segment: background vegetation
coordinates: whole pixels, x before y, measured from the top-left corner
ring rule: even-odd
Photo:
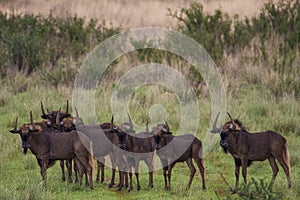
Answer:
[[[39,120],[39,102],[41,98],[49,109],[57,109],[64,106],[66,99],[71,99],[73,84],[77,70],[88,52],[105,39],[123,30],[104,21],[89,20],[78,17],[67,17],[61,18],[51,15],[47,16],[30,14],[24,15],[0,13],[0,166],[0,199],[78,199],[103,197],[112,199],[125,198],[135,199],[140,198],[155,199],[159,198],[170,199],[175,198],[196,199],[236,199],[240,198],[251,199],[296,199],[300,194],[299,170],[300,150],[299,146],[300,124],[300,70],[299,66],[300,14],[300,0],[265,4],[257,16],[243,17],[224,12],[220,9],[209,13],[205,12],[202,4],[194,3],[181,9],[169,9],[168,14],[176,23],[175,29],[195,39],[206,49],[218,65],[227,91],[228,110],[242,121],[250,131],[272,129],[279,132],[287,138],[291,156],[292,178],[292,190],[287,190],[285,177],[281,168],[274,186],[274,193],[270,194],[263,189],[272,177],[268,162],[257,162],[249,169],[248,178],[254,178],[249,187],[241,188],[240,194],[230,195],[229,189],[217,171],[222,172],[229,184],[234,185],[234,163],[230,155],[223,154],[218,145],[206,158],[206,167],[207,191],[200,190],[200,181],[196,176],[190,190],[184,190],[188,177],[188,168],[183,164],[176,165],[172,182],[172,192],[163,191],[163,179],[160,171],[156,172],[154,189],[147,192],[147,174],[142,175],[142,192],[134,191],[129,194],[125,191],[119,193],[106,188],[111,170],[107,170],[105,184],[96,185],[95,191],[61,182],[59,165],[50,169],[48,173],[49,180],[47,188],[42,187],[38,166],[34,157],[30,154],[25,156],[21,154],[20,138],[7,133],[13,127],[13,120],[17,115],[21,124],[27,122],[29,110],[33,110],[35,119]],[[100,82],[97,94],[97,114],[101,122],[108,121],[111,114],[110,97],[116,80],[132,67],[145,63],[156,62],[170,65],[183,73],[190,81],[198,96],[201,118],[197,135],[201,139],[210,126],[210,98],[205,83],[197,71],[180,58],[167,52],[144,49],[124,55],[112,64],[105,73],[105,82]],[[145,123],[152,105],[158,103],[164,106],[172,128],[177,127],[180,120],[179,105],[175,97],[162,87],[153,85],[148,87],[141,87],[133,94],[130,104],[130,111],[134,121],[141,126]]]

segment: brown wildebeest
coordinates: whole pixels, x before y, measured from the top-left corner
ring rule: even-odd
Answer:
[[[39,165],[41,169],[40,170],[43,180],[46,181],[46,169],[53,165],[55,160],[69,160],[74,159],[79,169],[79,183],[82,184],[82,177],[85,170],[89,176],[89,185],[91,189],[93,189],[92,176],[93,162],[93,158],[92,156],[82,143],[77,132],[73,131],[68,133],[49,133],[48,128],[43,127],[37,123],[33,123],[31,111],[30,114],[30,124],[25,124],[18,129],[17,128],[17,118],[13,130],[10,130],[11,133],[18,134],[21,136],[22,144],[22,148],[25,150],[30,149],[32,153],[36,156]]]
[[[195,174],[196,170],[193,164],[192,159],[194,159],[197,164],[200,171],[201,176],[202,180],[202,188],[206,190],[204,172],[204,168],[203,149],[201,141],[191,134],[182,135],[178,136],[173,136],[169,129],[169,127],[167,123],[163,124],[160,124],[153,128],[152,131],[155,142],[155,148],[160,159],[163,167],[163,172],[165,183],[165,189],[170,191],[170,186],[171,172],[173,168],[177,162],[186,162],[190,170],[190,178],[186,188],[190,188],[193,178]],[[166,176],[168,175],[168,181]]]
[[[273,176],[269,186],[270,191],[271,190],[276,177],[279,170],[277,165],[275,159],[279,162],[283,169],[286,175],[288,186],[289,189],[291,187],[290,174],[290,167],[289,154],[287,142],[285,138],[279,134],[273,131],[269,130],[265,131],[266,132],[249,133],[238,119],[233,119],[229,113],[228,114],[230,121],[229,121],[219,128],[215,127],[220,113],[216,117],[213,127],[212,133],[220,133],[221,140],[220,145],[227,154],[227,150],[233,157],[235,161],[235,170],[236,182],[234,192],[235,192],[238,186],[239,178],[240,166],[242,166],[242,173],[244,180],[245,185],[247,182],[246,175],[247,177],[247,168],[251,163],[253,161],[263,161],[268,159],[273,171]]]
[[[142,132],[136,135],[133,129],[133,124],[131,119],[129,115],[128,115],[130,123],[128,124],[122,124],[117,128],[118,132],[119,142],[119,147],[124,150],[128,152],[126,155],[127,162],[129,166],[129,176],[130,184],[128,192],[129,192],[133,189],[131,168],[135,168],[135,174],[137,182],[137,190],[140,190],[139,173],[139,162],[143,160],[146,164],[148,168],[149,174],[149,180],[148,187],[151,188],[153,187],[153,158],[155,149],[154,148],[154,140],[153,135],[149,133],[148,126],[148,120],[146,126],[146,132]]]

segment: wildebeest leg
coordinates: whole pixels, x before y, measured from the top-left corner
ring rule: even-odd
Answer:
[[[86,179],[89,184],[90,189],[93,189],[93,181],[92,177],[93,165],[92,167],[89,163],[89,159],[85,157],[78,157],[78,158],[83,166],[85,171],[86,174],[87,172],[88,178],[86,176]]]
[[[189,181],[187,185],[188,190],[189,189],[195,174],[196,170],[192,162],[192,158],[188,158],[186,161],[187,164],[190,170],[190,177]]]
[[[269,190],[271,190],[274,183],[276,177],[279,170],[277,165],[275,161],[275,158],[272,156],[268,158],[270,164],[272,168],[273,174],[269,187]]]
[[[163,167],[163,173],[165,185],[165,189],[167,189],[167,174],[168,166],[164,166],[166,167]]]
[[[153,167],[152,163],[153,157],[152,158],[147,160],[146,163],[148,167],[149,180],[148,185],[149,188],[153,188]]]
[[[79,170],[75,161],[76,160],[73,160],[74,164],[74,168],[73,166],[74,170],[75,176],[75,183],[79,183],[78,176],[78,172]]]
[[[125,172],[121,171],[119,172],[120,178],[120,182],[118,186],[118,191],[121,191],[123,187],[124,181],[124,176]]]
[[[83,167],[80,161],[76,158],[74,160],[75,163],[74,166],[76,165],[76,171],[78,171],[78,176],[79,174],[78,179],[79,180],[75,183],[79,183],[79,185],[82,185],[82,180],[83,174],[84,172]]]
[[[128,172],[124,172],[124,177],[125,185],[126,189],[129,185],[128,182]]]
[[[96,182],[99,183],[100,179],[100,170],[101,172],[100,167],[101,163],[97,158],[97,169]]]
[[[111,188],[112,188],[115,183],[114,180],[115,182],[115,177],[116,165],[116,161],[114,156],[111,152],[109,155],[111,161],[112,167],[112,174],[110,183],[108,187]]]
[[[239,176],[240,172],[241,160],[237,158],[234,158],[235,162],[235,174],[236,180],[235,187],[232,192],[235,193],[236,193],[239,183]]]
[[[242,174],[244,181],[245,186],[247,183],[247,170],[248,160],[247,159],[243,159],[241,160],[242,168]]]
[[[104,161],[105,163],[104,157],[101,157],[97,159],[97,172],[96,181],[98,184],[99,180],[102,184],[104,181]],[[100,178],[100,172],[101,174],[101,181]]]
[[[133,190],[132,176],[132,172],[130,169],[129,176],[129,187],[128,191],[129,193],[132,189]]]
[[[40,171],[44,184],[46,184],[47,180],[46,176],[46,172],[48,164],[48,159],[42,159],[41,162],[41,171]]]
[[[204,176],[205,171],[204,164],[204,160],[203,158],[195,157],[194,159],[196,162],[200,172],[202,180],[202,189],[206,189],[205,178],[205,174]]]
[[[167,185],[166,190],[170,190],[171,188],[171,184],[170,183],[171,179],[171,175],[172,169],[174,166],[174,164],[172,163],[168,165],[168,181]]]
[[[288,161],[287,161],[282,157],[277,157],[276,159],[278,160],[284,171],[286,175],[288,186],[288,188],[291,188],[290,173],[290,171]]]
[[[68,172],[68,182],[70,183],[74,182],[72,180],[72,159],[68,160],[66,160],[66,165]]]
[[[101,173],[101,177],[100,182],[103,183],[104,181],[104,174],[105,176],[104,171],[105,165],[104,167],[104,163],[105,162],[101,163],[100,169]]]
[[[135,173],[137,184],[137,190],[140,190],[141,188],[139,180],[139,161],[140,160],[136,159],[134,161],[135,168],[134,166],[135,172]]]
[[[167,173],[168,167],[167,160],[161,159],[160,158],[163,169],[163,173],[165,185],[165,189],[167,189]]]
[[[64,160],[60,160],[60,164],[62,173],[62,181],[65,181],[65,175],[64,164]]]
[[[89,185],[89,181],[87,172],[85,170],[85,181],[87,188]]]
[[[108,187],[111,188],[113,187],[115,178],[115,172],[116,170],[114,166],[112,169],[112,175],[110,183]]]
[[[129,193],[132,189],[133,190],[132,175],[132,166],[131,166],[133,163],[132,164],[133,160],[127,158],[128,166],[129,181],[129,187],[128,191]]]

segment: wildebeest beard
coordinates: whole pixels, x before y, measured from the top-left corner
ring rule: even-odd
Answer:
[[[224,146],[220,146],[223,148],[224,153],[226,153],[227,155],[228,151],[228,147]]]
[[[28,148],[23,148],[23,154],[25,154],[26,155]]]

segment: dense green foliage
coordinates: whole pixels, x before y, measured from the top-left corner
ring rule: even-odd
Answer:
[[[190,7],[181,9],[180,12],[176,12],[169,11],[170,15],[174,17],[179,21],[178,30],[193,38],[201,44],[210,54],[215,61],[220,65],[226,65],[227,58],[242,53],[241,58],[244,58],[239,62],[254,65],[260,65],[269,71],[273,71],[279,76],[278,80],[274,80],[269,86],[275,96],[280,97],[285,95],[300,96],[300,71],[299,67],[300,33],[300,4],[299,0],[280,2],[276,4],[272,2],[265,4],[258,17],[240,19],[238,15],[232,19],[225,13],[218,9],[214,14],[206,14],[203,10],[201,3],[193,3]],[[261,73],[262,78],[269,75]],[[231,70],[227,68],[223,70]]]
[[[41,72],[42,78],[55,85],[68,83],[74,80],[75,73],[81,61],[88,52],[103,40],[119,32],[119,28],[111,28],[104,23],[100,24],[95,19],[88,22],[81,18],[76,17],[71,17],[64,19],[53,17],[51,15],[46,18],[42,16],[26,15],[23,16],[11,14],[11,15],[0,13],[0,66],[1,77],[5,77],[8,72],[15,71],[22,71],[26,76],[36,71]],[[74,62],[76,66],[75,69],[71,66]],[[54,74],[48,75],[49,71]]]

